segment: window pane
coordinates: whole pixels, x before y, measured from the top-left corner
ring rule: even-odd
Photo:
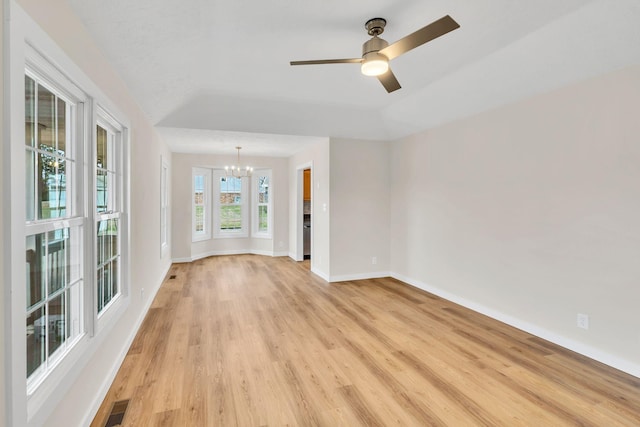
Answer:
[[[82,283],[77,284],[72,286],[67,293],[67,309],[66,326],[67,336],[70,340],[76,337],[81,333],[82,300]]]
[[[106,212],[108,209],[108,180],[107,173],[98,169],[96,179],[96,200],[97,212]]]
[[[38,196],[39,218],[46,219],[62,217],[66,216],[66,184],[65,161],[61,159],[48,154],[41,153],[39,156],[39,162],[38,166],[40,170],[38,174]]]
[[[44,247],[44,234],[39,234],[26,237],[26,284],[27,308],[28,308],[43,300],[44,296],[44,258],[45,254]]]
[[[30,150],[26,150],[25,167],[25,184],[26,220],[31,221],[35,219],[35,183],[36,157],[34,152]]]
[[[97,269],[97,292],[96,294],[97,298],[98,312],[102,311],[102,310],[104,306],[103,300],[104,301],[103,293],[104,271],[102,267]]]
[[[112,299],[118,292],[118,283],[119,283],[118,279],[119,275],[118,268],[119,257],[113,260],[111,264],[111,285],[110,294],[112,295]]]
[[[118,219],[112,219],[108,221],[108,226],[107,233],[109,241],[109,246],[110,250],[108,256],[112,258],[119,254],[118,245]]]
[[[49,290],[50,295],[63,288],[68,284],[68,277],[70,261],[68,248],[69,244],[69,229],[52,231],[48,233],[47,251],[47,267]]]
[[[241,202],[242,181],[241,178],[231,177],[221,177],[220,180],[220,203],[223,204],[232,204],[230,203],[240,204]]]
[[[75,227],[68,230],[68,238],[66,244],[67,245],[66,249],[68,253],[67,258],[68,265],[67,270],[67,283],[72,284],[78,281],[82,278],[82,264],[83,248],[82,235],[83,231],[82,227]]]
[[[195,206],[195,219],[196,223],[195,226],[195,230],[196,232],[200,232],[204,231],[204,208],[201,204],[200,206]]]
[[[37,106],[38,114],[38,118],[37,122],[38,130],[37,134],[38,140],[38,148],[53,153],[55,150],[55,111],[55,95],[47,89],[40,85],[38,85],[38,102]]]
[[[97,227],[97,236],[96,240],[97,244],[97,266],[104,264],[105,260],[104,242],[105,238],[106,228],[106,221],[99,221]]]
[[[258,231],[263,232],[267,232],[268,230],[268,206],[264,205],[262,205],[258,207],[258,212],[259,220]]]
[[[267,176],[262,176],[258,177],[258,193],[259,203],[268,203],[269,201],[269,177]]]
[[[48,326],[48,337],[49,345],[48,354],[51,355],[59,348],[66,338],[65,327],[66,314],[65,303],[65,292],[53,298],[49,303]]]
[[[25,145],[33,147],[35,143],[35,103],[35,84],[34,80],[27,76],[25,76]]]
[[[196,194],[203,194],[204,190],[204,176],[200,175],[196,175],[195,177],[194,175],[194,190]]]
[[[102,293],[103,297],[102,304],[103,307],[106,306],[111,299],[111,264],[110,262],[105,265],[103,269],[102,286],[103,286]]]
[[[111,159],[108,159],[108,139],[107,134],[107,130],[98,125],[97,128],[97,168],[102,169],[108,169],[108,161]]]
[[[67,124],[66,120],[67,114],[67,107],[66,102],[58,98],[57,101],[56,119],[57,125],[57,154],[63,157],[65,156],[67,144],[66,139],[67,132],[66,131]]]
[[[220,221],[220,228],[224,230],[237,229],[242,229],[241,205],[223,205],[220,209],[221,218]]]
[[[41,307],[29,315],[26,320],[27,350],[27,377],[29,377],[36,369],[42,365],[45,359],[46,320],[44,307]]]
[[[117,234],[117,226],[115,220],[104,220],[98,222],[97,241],[97,248],[98,254],[97,260],[98,266],[105,264],[113,255],[112,241],[115,237],[117,244]]]
[[[98,311],[100,311],[111,301],[118,291],[118,277],[119,241],[118,219],[114,219],[98,221],[97,243],[98,247],[98,254],[97,265],[98,269],[97,276],[97,297]]]

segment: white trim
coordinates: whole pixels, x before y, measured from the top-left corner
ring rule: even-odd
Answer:
[[[170,219],[169,188],[170,184],[169,175],[169,165],[165,158],[161,154],[160,159],[160,236],[160,257],[164,258],[168,252],[170,244]],[[164,225],[163,222],[163,214],[164,216]]]
[[[314,267],[313,268],[312,266],[310,271],[318,276],[324,280],[328,282],[330,282],[330,276],[321,271]]]
[[[631,361],[611,354],[596,348],[561,335],[557,333],[514,317],[438,288],[395,272],[391,272],[390,276],[412,286],[428,292],[482,314],[521,330],[588,357],[634,376],[640,378],[640,364]]]
[[[253,249],[241,249],[237,250],[219,250],[209,251],[193,255],[192,257],[188,257],[174,258],[172,260],[173,263],[187,263],[195,261],[201,259],[213,256],[238,255],[247,255],[247,254],[268,256],[273,257],[281,257],[288,256],[288,252],[282,252],[268,251]]]
[[[390,273],[387,271],[382,272],[377,272],[363,273],[344,275],[334,276],[330,276],[330,282],[338,282],[359,280],[374,279],[379,278],[390,277]]]
[[[109,390],[124,360],[135,337],[141,326],[144,319],[154,300],[156,295],[170,270],[172,264],[168,264],[160,278],[159,283],[153,292],[147,296],[147,300],[136,321],[119,354],[115,360],[111,369],[100,386],[97,394],[90,405],[84,415],[82,425],[90,425],[93,419],[97,413]]]

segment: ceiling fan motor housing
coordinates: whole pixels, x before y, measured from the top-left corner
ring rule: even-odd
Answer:
[[[389,44],[387,41],[376,36],[375,36],[364,43],[362,48],[362,52],[363,58],[368,54],[372,53],[376,53],[380,50],[388,46]]]

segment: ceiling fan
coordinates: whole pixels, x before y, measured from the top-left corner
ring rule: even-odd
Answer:
[[[368,76],[376,76],[389,93],[401,88],[400,84],[389,67],[389,61],[411,50],[460,27],[458,23],[448,15],[447,15],[391,44],[377,36],[384,32],[386,20],[382,18],[374,18],[367,21],[365,27],[368,33],[372,38],[363,44],[361,58],[317,60],[297,61],[291,61],[289,65],[306,65],[348,63],[361,63],[361,73]]]

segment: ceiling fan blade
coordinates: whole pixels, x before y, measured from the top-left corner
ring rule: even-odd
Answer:
[[[390,68],[386,73],[378,76],[379,81],[380,81],[387,91],[389,93],[390,93],[401,88],[401,86]]]
[[[382,49],[378,53],[385,55],[390,60],[395,58],[417,47],[443,35],[460,27],[460,25],[448,15],[426,26]]]
[[[349,59],[338,59],[318,60],[296,61],[290,61],[290,65],[294,66],[295,65],[310,65],[325,64],[348,63],[361,63],[363,58],[351,58]]]

